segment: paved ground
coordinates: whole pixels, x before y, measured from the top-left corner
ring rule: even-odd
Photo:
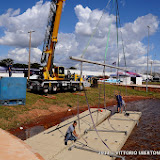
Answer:
[[[146,86],[147,85],[142,85],[130,84],[131,85],[126,85],[131,87],[133,86],[134,87],[141,87],[145,88]],[[160,85],[148,85],[149,88],[159,88],[160,90]],[[124,84],[119,84],[122,86],[127,86]]]
[[[40,155],[33,152],[29,146],[19,139],[5,131],[1,129],[0,130],[0,160],[44,160]]]

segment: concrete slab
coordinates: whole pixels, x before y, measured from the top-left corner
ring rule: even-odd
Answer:
[[[58,155],[62,152],[66,150],[68,153],[68,147],[73,143],[68,143],[68,146],[65,146],[64,143],[64,136],[69,126],[70,125],[74,122],[73,121],[77,119],[77,116],[74,117],[69,119],[61,123],[60,125],[56,126],[53,127],[45,131],[26,140],[25,142],[31,146],[34,151],[39,153],[45,160],[54,159],[52,158]],[[80,131],[77,126],[76,130],[79,135],[83,135],[85,130],[93,127],[93,126],[89,113],[89,111],[85,111],[79,115],[80,119]],[[110,111],[106,110],[102,110],[102,112],[97,112],[97,109],[91,109],[93,118],[96,125],[97,125],[103,122],[111,113]],[[56,130],[57,127],[59,127],[60,128]],[[82,140],[83,142],[84,144],[84,140]]]
[[[100,155],[100,153],[108,153],[112,154],[119,151],[122,148],[130,134],[134,127],[137,123],[141,117],[141,113],[139,112],[128,112],[131,114],[128,116],[123,115],[125,114],[120,114],[120,113],[113,115],[109,120],[105,120],[104,122],[97,126],[97,130],[101,130],[105,131],[109,130],[114,132],[106,132],[98,131],[99,135],[94,131],[88,131],[88,133],[83,136],[84,138],[88,143],[88,147],[85,146],[79,143],[80,142],[84,144],[85,144],[82,138],[81,140],[80,138],[79,142],[74,143],[72,150],[70,152],[67,148],[51,158],[48,160],[80,160],[84,159],[101,160],[111,160],[112,158],[106,155]],[[87,149],[97,151],[97,153],[94,153],[90,151],[86,151],[85,149]],[[117,131],[126,131],[127,133],[128,134],[122,133],[117,133]],[[107,145],[110,148],[107,148],[101,140],[102,139]],[[74,145],[77,147],[82,147],[82,149],[78,149],[74,147]],[[102,138],[101,139],[98,137],[100,136]]]
[[[32,151],[31,147],[30,147],[22,141],[16,137],[5,131],[1,129],[0,130],[0,160],[31,160],[44,160],[39,154]]]

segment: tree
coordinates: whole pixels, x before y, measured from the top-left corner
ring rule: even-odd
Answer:
[[[0,66],[2,66],[6,67],[10,64],[12,63],[13,65],[14,61],[15,60],[8,58],[6,59],[4,59],[0,61]]]
[[[19,63],[17,63],[12,66],[15,68],[28,68],[28,65]]]
[[[38,63],[31,63],[31,68],[33,68],[40,69],[38,68],[43,67]]]
[[[75,69],[76,70],[78,68],[72,67],[68,68],[71,69]]]

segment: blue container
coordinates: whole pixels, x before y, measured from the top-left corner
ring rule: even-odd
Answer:
[[[0,79],[0,105],[25,105],[26,97],[26,90],[27,80],[26,78],[12,77],[3,77],[1,78]]]

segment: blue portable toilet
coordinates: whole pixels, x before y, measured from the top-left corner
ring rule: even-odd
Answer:
[[[26,99],[26,91],[27,79],[23,77],[22,78],[20,77],[1,77],[0,80],[0,105],[25,105]]]

